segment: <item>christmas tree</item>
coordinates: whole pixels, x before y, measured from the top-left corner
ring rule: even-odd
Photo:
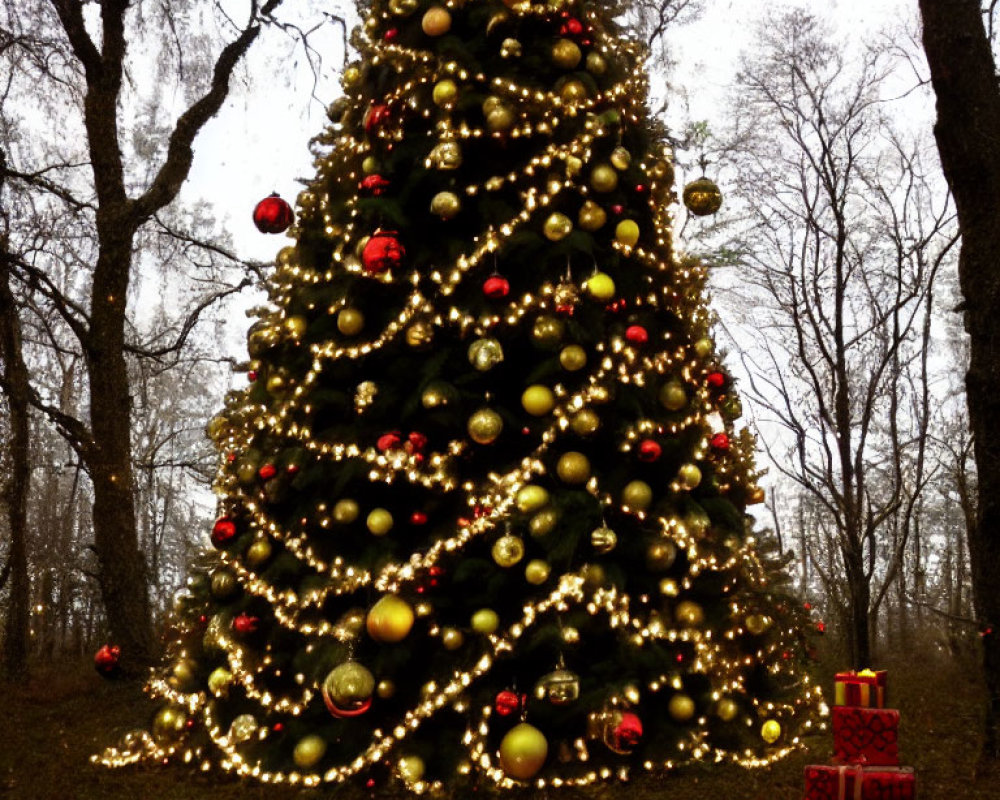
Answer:
[[[624,36],[608,3],[376,0],[354,41],[361,60],[344,71],[345,96],[330,107],[331,125],[315,141],[317,175],[298,198],[298,215],[268,283],[270,301],[248,333],[249,386],[231,395],[208,429],[221,454],[213,549],[179,598],[169,660],[149,687],[163,701],[148,732],[135,732],[100,758],[109,765],[177,758],[270,782],[402,781],[414,791],[468,785],[576,787],[701,761],[764,765],[800,746],[824,706],[808,675],[803,612],[761,556],[745,508],[761,501],[750,434],[736,429],[740,403],[710,337],[702,266],[674,255],[671,238],[672,155],[648,108],[642,48]],[[267,198],[255,215],[262,229],[281,230],[293,216],[280,198]],[[716,209],[720,197],[710,181],[697,181],[684,198],[696,213]]]

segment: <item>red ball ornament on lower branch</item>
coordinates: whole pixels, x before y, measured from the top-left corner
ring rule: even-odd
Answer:
[[[362,255],[363,266],[366,272],[373,275],[382,273],[392,268],[399,266],[405,256],[405,250],[399,241],[395,231],[380,231],[373,233],[364,248]]]
[[[285,231],[294,221],[294,213],[290,205],[275,192],[259,202],[256,206],[253,213],[253,221],[260,232],[270,234],[279,234]]]
[[[112,678],[117,677],[120,672],[120,659],[121,651],[119,646],[113,645],[105,644],[95,653],[94,660],[95,668],[99,674],[106,678]]]
[[[234,539],[237,533],[237,528],[235,522],[231,519],[227,517],[222,517],[216,521],[213,527],[211,535],[211,540],[214,546],[218,548],[224,547]]]

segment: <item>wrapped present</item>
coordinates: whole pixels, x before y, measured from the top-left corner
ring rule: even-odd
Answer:
[[[858,672],[850,671],[835,674],[835,683],[834,706],[855,706],[877,708],[884,708],[887,700],[887,672],[867,669]]]
[[[822,765],[810,765],[805,768],[805,800],[915,800],[915,776],[911,767],[864,767],[853,765],[830,766]]]
[[[891,709],[876,709],[846,706],[832,708],[832,726],[834,742],[834,757],[839,762],[847,764],[859,764],[865,766],[899,766],[898,737],[899,712]]]

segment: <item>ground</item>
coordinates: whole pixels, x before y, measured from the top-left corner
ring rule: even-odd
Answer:
[[[237,782],[224,776],[196,774],[183,767],[151,767],[110,770],[89,764],[89,756],[127,731],[147,724],[153,707],[135,684],[103,681],[86,663],[74,669],[63,663],[57,669],[39,670],[25,687],[0,684],[0,704],[5,718],[0,726],[0,798],[7,800],[117,800],[305,800],[336,797],[346,800],[371,800],[369,792],[348,787],[312,791]],[[894,663],[889,659],[891,704],[901,710],[900,749],[903,761],[916,769],[918,799],[1000,800],[1000,770],[978,776],[974,767],[980,723],[978,701],[981,688],[971,668],[938,658],[913,657]],[[721,797],[730,800],[801,800],[805,764],[829,760],[833,742],[828,734],[819,738],[809,751],[765,770],[711,767],[683,772],[665,780],[637,780],[628,785],[629,800],[696,800]],[[627,790],[616,784],[593,792],[564,795],[567,800],[607,800]],[[826,686],[832,685],[833,664],[821,663],[816,676]]]

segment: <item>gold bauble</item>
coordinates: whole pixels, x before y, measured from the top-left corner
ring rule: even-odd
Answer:
[[[364,174],[368,175],[376,173],[380,171],[380,166],[378,160],[373,156],[366,156],[362,162],[362,170]]]
[[[198,665],[193,659],[187,658],[183,658],[173,663],[169,680],[171,686],[179,691],[184,692],[192,691],[195,687]]]
[[[597,553],[602,555],[610,552],[616,547],[618,539],[614,530],[604,525],[591,531],[590,537],[592,546]]]
[[[360,83],[362,77],[362,73],[359,67],[355,65],[349,65],[343,72],[341,81],[344,88],[350,90]]]
[[[722,195],[718,186],[707,177],[703,176],[687,184],[684,188],[682,197],[684,204],[693,215],[700,216],[711,215],[718,211],[722,203]]]
[[[555,395],[549,387],[542,384],[535,384],[527,388],[523,393],[521,399],[523,408],[530,414],[537,417],[543,416],[551,412],[555,404]]]
[[[186,709],[178,704],[170,704],[161,708],[154,717],[151,731],[154,738],[158,742],[165,745],[173,744],[185,730],[188,718]]]
[[[623,219],[617,225],[615,231],[615,238],[621,244],[628,247],[634,247],[638,242],[640,235],[640,230],[638,225],[634,220],[628,219]]]
[[[439,36],[449,32],[451,25],[451,16],[448,10],[441,6],[432,6],[425,13],[421,22],[421,26],[424,33],[430,36]]]
[[[564,306],[572,306],[576,304],[579,298],[580,288],[577,284],[564,280],[558,284],[553,292],[552,298],[557,307]]]
[[[591,232],[598,230],[607,222],[607,215],[604,209],[594,201],[588,200],[583,203],[578,213],[578,224],[584,230]]]
[[[566,177],[571,178],[579,174],[583,167],[583,161],[579,157],[571,155],[567,155],[564,160]]]
[[[491,550],[491,554],[495,562],[501,567],[508,568],[518,563],[524,557],[525,549],[523,540],[516,536],[511,534],[505,534],[498,539],[494,544]]]
[[[585,349],[578,345],[570,345],[563,348],[560,352],[559,357],[560,365],[566,370],[572,372],[583,368],[587,362],[587,357]]]
[[[273,394],[281,392],[284,389],[286,382],[283,375],[279,373],[270,374],[266,383],[266,388],[269,393]]]
[[[483,445],[493,443],[499,436],[503,428],[503,422],[501,417],[497,412],[487,408],[482,408],[472,414],[467,423],[467,430],[470,438],[477,443]]]
[[[378,682],[376,686],[376,695],[381,699],[389,699],[396,693],[396,687],[393,681],[387,679],[383,679]]]
[[[337,314],[337,328],[343,335],[354,336],[361,332],[364,326],[364,315],[360,310],[353,308],[344,308]]]
[[[559,90],[559,95],[564,104],[575,104],[585,100],[588,96],[588,91],[586,86],[582,81],[573,79],[565,82]]]
[[[553,212],[545,221],[543,227],[543,232],[546,238],[554,242],[560,241],[568,235],[573,229],[573,224],[569,217],[560,212]]]
[[[315,734],[308,734],[298,741],[293,752],[293,760],[296,766],[302,769],[309,769],[318,764],[325,754],[327,746],[325,739]]]
[[[763,503],[765,500],[766,495],[764,489],[758,486],[754,486],[749,488],[746,499],[747,505],[753,505]]]
[[[445,106],[451,104],[457,96],[458,92],[458,86],[452,79],[443,79],[435,84],[432,93],[432,98],[435,105],[440,106]]]
[[[518,780],[528,780],[541,770],[548,753],[548,744],[544,735],[532,725],[522,722],[512,728],[503,738],[500,745],[500,767],[509,777]]]
[[[580,47],[573,41],[569,39],[559,39],[553,45],[551,51],[551,57],[553,64],[562,69],[572,69],[576,67],[582,59],[582,53]]]
[[[493,338],[483,338],[473,341],[470,345],[467,352],[469,362],[477,371],[485,372],[503,361],[504,355],[501,343]]]
[[[430,152],[428,156],[432,166],[437,169],[444,171],[454,170],[461,166],[462,162],[462,157],[460,145],[454,140],[439,142]]]
[[[356,520],[360,513],[360,508],[358,504],[355,500],[349,498],[345,498],[338,501],[334,506],[332,513],[333,520],[339,524],[348,524]]]
[[[539,510],[548,504],[550,498],[547,490],[543,487],[531,483],[520,488],[515,496],[515,503],[519,511],[523,513],[531,513]]]
[[[557,462],[556,471],[559,478],[567,484],[576,485],[586,483],[591,474],[591,465],[586,455],[575,450],[562,454]]]
[[[667,410],[674,411],[678,411],[684,408],[688,403],[688,399],[686,391],[683,384],[676,380],[671,380],[662,386],[659,393],[659,401]]]
[[[730,698],[721,698],[716,705],[715,713],[722,721],[727,722],[732,721],[737,715],[739,711],[739,707],[737,703]]]
[[[514,122],[514,113],[510,108],[504,105],[498,105],[486,114],[486,128],[492,133],[502,133],[508,131],[512,126]]]
[[[328,704],[332,702],[336,709],[344,711],[354,711],[369,701],[375,689],[375,678],[365,666],[354,660],[348,660],[333,668],[327,675],[322,684],[322,693]]]
[[[671,578],[664,578],[659,583],[659,589],[662,594],[667,597],[674,597],[678,596],[680,589],[675,579]]]
[[[417,618],[429,617],[433,612],[433,608],[432,604],[426,601],[418,602],[414,607],[414,611]]]
[[[670,568],[675,561],[677,553],[676,545],[670,540],[662,539],[655,541],[648,546],[645,559],[647,567],[653,571],[664,571]]]
[[[555,509],[543,509],[534,515],[529,522],[529,532],[531,536],[536,538],[544,536],[551,532],[555,528],[558,523],[559,518],[558,513]]]
[[[408,16],[418,9],[419,5],[418,0],[389,0],[389,9],[392,14],[399,16]]]
[[[563,667],[542,676],[535,685],[534,694],[539,699],[546,699],[554,705],[567,705],[578,699],[580,689],[579,676]]]
[[[684,722],[689,720],[694,716],[696,709],[694,701],[688,696],[684,694],[678,693],[672,696],[668,705],[668,710],[671,717],[678,722]]]
[[[233,674],[225,667],[216,667],[210,674],[207,681],[207,685],[210,692],[214,697],[221,698],[227,696],[233,679]]]
[[[591,51],[586,58],[586,70],[595,75],[603,75],[607,68],[607,63],[603,56],[595,51]]]
[[[441,640],[443,647],[447,650],[451,651],[459,649],[464,643],[464,636],[459,629],[452,627],[444,627],[441,632]]]
[[[431,201],[430,208],[431,213],[439,217],[444,220],[449,220],[455,217],[461,210],[461,201],[456,193],[449,191],[441,191],[434,195]]]
[[[406,343],[413,348],[420,348],[428,345],[432,342],[434,334],[433,326],[428,321],[416,321],[406,328],[405,335]]]
[[[653,491],[649,484],[641,480],[633,480],[627,484],[623,489],[622,496],[623,503],[631,509],[641,511],[645,511],[651,505],[653,498]]]
[[[692,489],[697,487],[700,483],[702,479],[702,474],[700,469],[696,464],[688,462],[681,465],[678,471],[678,481],[681,487],[685,489]]]
[[[570,421],[570,427],[573,432],[580,436],[587,436],[591,435],[597,431],[600,425],[600,416],[593,410],[585,407],[575,414]]]
[[[523,48],[521,42],[514,38],[510,37],[504,39],[501,44],[500,53],[501,57],[507,59],[520,58],[523,53]]]
[[[561,628],[561,635],[564,642],[568,644],[577,644],[580,640],[579,630],[577,628],[570,626],[565,626]]]
[[[407,636],[412,627],[415,616],[412,608],[406,601],[395,595],[387,594],[374,604],[367,614],[366,623],[367,630],[372,639],[380,642],[389,643],[399,642]]]
[[[780,738],[782,731],[780,723],[775,720],[771,719],[764,722],[761,728],[761,736],[763,740],[769,744],[772,744]]]
[[[712,339],[708,337],[702,337],[695,341],[693,345],[694,352],[698,357],[703,359],[706,358],[712,354],[714,350],[714,343]]]
[[[470,622],[471,628],[476,632],[482,634],[490,634],[496,631],[499,625],[499,616],[493,609],[487,608],[481,608],[472,614]]]
[[[601,302],[606,302],[615,296],[616,288],[613,279],[605,273],[601,272],[597,272],[585,281],[584,287],[591,297]]]
[[[446,406],[449,402],[451,393],[450,388],[447,384],[437,382],[431,384],[426,387],[421,396],[421,404],[426,409],[432,409]]]
[[[337,621],[336,626],[338,634],[350,638],[356,637],[364,629],[366,622],[366,613],[364,609],[360,607],[354,607],[343,613]]]
[[[294,315],[284,320],[284,328],[288,335],[294,340],[300,340],[306,331],[308,326],[307,320],[302,315]]]
[[[565,323],[560,319],[550,315],[542,315],[535,319],[532,330],[532,337],[535,343],[542,347],[555,347],[561,340],[565,332]]]
[[[548,579],[551,569],[550,565],[546,561],[539,559],[534,559],[529,561],[525,568],[525,578],[529,584],[536,585],[541,585]]]
[[[399,758],[396,765],[396,772],[405,783],[414,783],[421,780],[425,771],[425,764],[421,757],[416,755],[407,755]]]
[[[675,618],[677,622],[686,627],[696,627],[704,622],[704,612],[702,606],[696,602],[687,600],[678,604],[675,610]]]
[[[746,617],[745,624],[746,629],[753,635],[760,635],[767,631],[771,624],[771,620],[768,616],[760,614],[751,614]]]
[[[590,184],[593,189],[600,193],[609,193],[615,190],[618,184],[618,173],[611,165],[602,163],[595,166],[590,173]]]
[[[585,587],[592,590],[604,586],[607,580],[606,573],[603,567],[598,564],[584,564],[580,569],[580,573],[584,580]]]
[[[270,538],[264,535],[255,538],[249,546],[246,552],[246,559],[249,565],[254,566],[258,566],[266,562],[272,556],[273,548]]]
[[[388,533],[392,529],[394,522],[391,512],[384,508],[374,508],[368,515],[366,519],[366,526],[371,533],[376,536],[382,536]]]
[[[219,600],[225,600],[231,598],[239,591],[240,587],[239,582],[235,574],[229,570],[224,568],[217,568],[212,572],[211,579],[211,592],[212,596]]]
[[[236,743],[247,741],[257,732],[259,726],[255,717],[249,713],[237,715],[232,721],[229,728],[229,738]]]
[[[618,170],[625,170],[631,165],[631,155],[627,149],[622,146],[617,146],[611,154],[609,159],[612,165]]]

